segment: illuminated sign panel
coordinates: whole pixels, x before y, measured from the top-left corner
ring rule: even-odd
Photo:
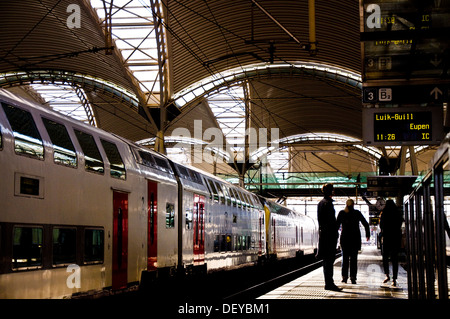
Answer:
[[[393,113],[374,113],[374,141],[378,142],[387,141],[426,141],[428,142],[432,140],[432,116],[431,112],[397,112]]]
[[[442,141],[443,135],[443,126],[442,109],[438,107],[436,108],[416,108],[374,109],[363,109],[363,137],[365,145],[376,145],[380,146],[397,145],[421,145],[438,144]]]
[[[361,39],[363,44],[364,68],[363,74],[364,80],[371,80],[393,78],[417,78],[440,77],[445,67],[446,53],[449,49],[450,7],[450,1],[438,1],[376,0],[361,0]]]

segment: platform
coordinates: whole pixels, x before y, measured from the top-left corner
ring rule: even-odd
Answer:
[[[382,264],[382,259],[380,251],[374,246],[363,246],[361,252],[358,256],[358,267],[357,284],[351,284],[349,279],[347,284],[341,282],[341,258],[337,258],[334,265],[334,278],[335,284],[344,289],[339,292],[324,290],[323,268],[321,267],[305,275],[258,298],[259,299],[331,299],[335,298],[340,299],[408,299],[407,272],[399,264],[399,269],[397,281],[399,286],[396,289],[390,288],[390,281],[388,285],[382,285],[385,276]],[[392,265],[391,268],[391,279],[392,277]]]

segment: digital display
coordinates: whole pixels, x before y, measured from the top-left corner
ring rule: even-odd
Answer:
[[[363,65],[363,80],[405,79],[438,78],[444,76],[446,53],[450,48],[448,37],[450,26],[450,1],[436,1],[388,0],[361,0],[361,33]]]
[[[429,145],[440,144],[444,137],[443,118],[443,107],[435,106],[433,107],[409,107],[387,108],[363,108],[363,141],[365,145],[384,146],[423,145]]]
[[[375,113],[373,121],[374,125],[374,142],[389,141],[432,141],[432,112],[422,111],[424,112],[397,112]]]

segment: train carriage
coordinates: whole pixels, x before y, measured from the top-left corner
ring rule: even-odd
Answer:
[[[163,155],[116,136],[17,97],[0,88],[0,201],[2,205],[0,212],[0,298],[58,298],[97,292],[118,290],[138,285],[147,279],[180,272],[227,270],[246,265],[251,265],[273,253],[278,253],[280,258],[291,257],[299,251],[312,253],[317,241],[317,227],[310,219],[272,203],[268,214],[256,195],[195,168],[173,162]]]

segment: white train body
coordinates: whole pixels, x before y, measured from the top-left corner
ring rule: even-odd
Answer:
[[[317,228],[313,220],[272,203],[263,206],[263,201],[255,195],[204,172],[172,162],[162,155],[17,97],[4,90],[0,90],[0,203],[0,298],[59,298],[105,290],[116,290],[139,284],[145,276],[158,276],[176,271],[190,271],[199,267],[206,270],[225,269],[251,264],[268,255],[276,255],[280,258],[293,257],[300,252],[307,254],[313,253],[317,245]]]

